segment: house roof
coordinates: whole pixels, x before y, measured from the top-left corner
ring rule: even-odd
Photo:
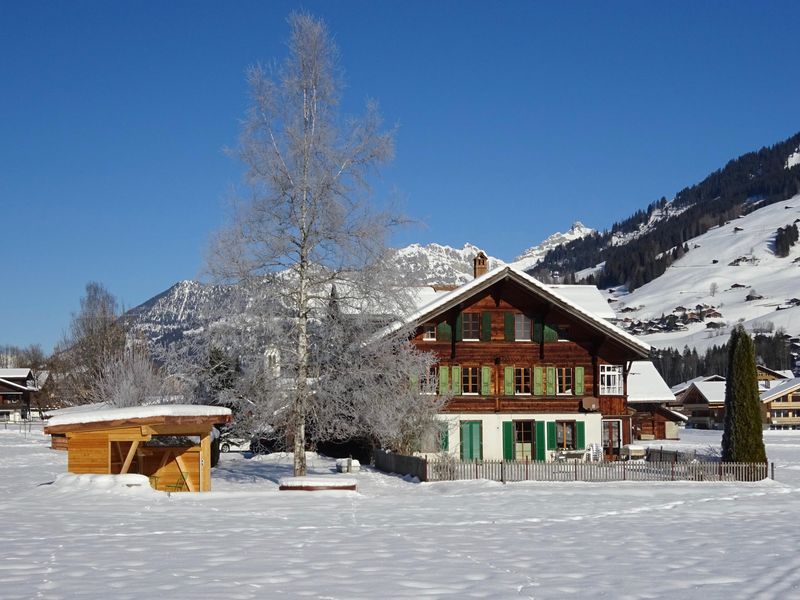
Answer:
[[[460,302],[502,280],[509,279],[534,292],[588,324],[604,332],[610,337],[644,357],[650,353],[650,346],[604,319],[587,310],[555,289],[540,282],[526,273],[507,265],[492,270],[452,291],[438,297],[426,305],[418,309],[403,319],[397,321],[376,333],[376,339],[398,330],[404,326],[419,323],[436,316],[458,305]]]
[[[725,397],[725,391],[726,381],[700,381],[692,384],[699,392],[706,400],[709,404],[720,404],[724,403]]]
[[[616,319],[617,315],[610,304],[608,303],[606,298],[598,288],[592,285],[577,285],[555,284],[548,284],[546,287],[558,293],[577,305],[598,317],[605,319]]]
[[[27,368],[0,368],[0,379],[28,379],[31,375],[31,369]]]
[[[798,390],[800,390],[800,377],[782,381],[779,385],[762,391],[760,395],[760,400],[763,402],[768,402],[777,398]]]
[[[704,381],[725,381],[725,378],[716,374],[712,374],[714,375],[701,376],[693,378],[685,382],[680,383],[670,388],[672,392],[676,395],[686,390],[694,383]]]
[[[630,368],[627,381],[628,403],[643,402],[655,402],[662,403],[675,401],[675,396],[651,361],[633,361]]]
[[[789,374],[787,375],[787,371],[783,370],[774,370],[767,367],[763,365],[757,365],[758,370],[772,375],[777,377],[780,379],[792,378],[794,374],[790,371],[788,371]]]

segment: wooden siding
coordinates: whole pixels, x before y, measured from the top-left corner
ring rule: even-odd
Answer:
[[[81,434],[68,435],[68,460],[67,471],[76,474],[101,474],[110,473],[108,436],[103,433],[83,433]]]

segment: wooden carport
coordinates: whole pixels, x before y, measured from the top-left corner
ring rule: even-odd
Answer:
[[[144,407],[87,409],[60,415],[56,411],[45,429],[45,433],[67,435],[68,471],[75,474],[115,474],[136,473],[148,476],[152,487],[164,491],[209,491],[211,487],[211,430],[214,424],[230,422],[232,413],[227,408],[196,405],[157,405]]]

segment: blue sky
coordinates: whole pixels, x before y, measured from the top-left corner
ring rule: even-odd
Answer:
[[[378,99],[386,123],[398,125],[397,156],[374,187],[381,198],[392,189],[403,199],[404,210],[421,225],[397,234],[394,245],[435,242],[459,246],[468,241],[505,260],[577,220],[601,229],[655,200],[696,182],[737,155],[781,140],[800,130],[797,32],[800,4],[793,2],[550,2],[164,2],[0,2],[0,215],[3,236],[4,292],[0,296],[0,344],[41,343],[48,351],[64,331],[88,280],[100,281],[131,308],[181,280],[198,276],[209,235],[223,223],[225,199],[241,181],[242,168],[222,150],[235,142],[247,95],[243,72],[249,64],[284,57],[288,12],[301,7],[325,18],[338,43],[347,77],[344,111],[358,113],[367,97]]]

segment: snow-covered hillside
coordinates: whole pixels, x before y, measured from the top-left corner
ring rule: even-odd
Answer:
[[[629,294],[618,294],[615,308],[645,341],[657,347],[695,347],[699,351],[726,342],[732,326],[741,321],[749,331],[782,328],[792,335],[800,335],[800,243],[793,246],[788,257],[778,258],[774,252],[774,240],[777,229],[800,221],[800,195],[787,201],[767,206],[688,241],[689,252],[670,266],[663,275]],[[661,315],[675,315],[680,321],[677,331],[656,331],[664,326]]]
[[[567,232],[563,233],[559,232],[552,234],[539,244],[531,247],[526,250],[519,255],[512,264],[515,267],[524,270],[531,269],[537,265],[549,251],[560,245],[586,236],[592,234],[595,230],[585,226],[579,221],[575,221]]]

